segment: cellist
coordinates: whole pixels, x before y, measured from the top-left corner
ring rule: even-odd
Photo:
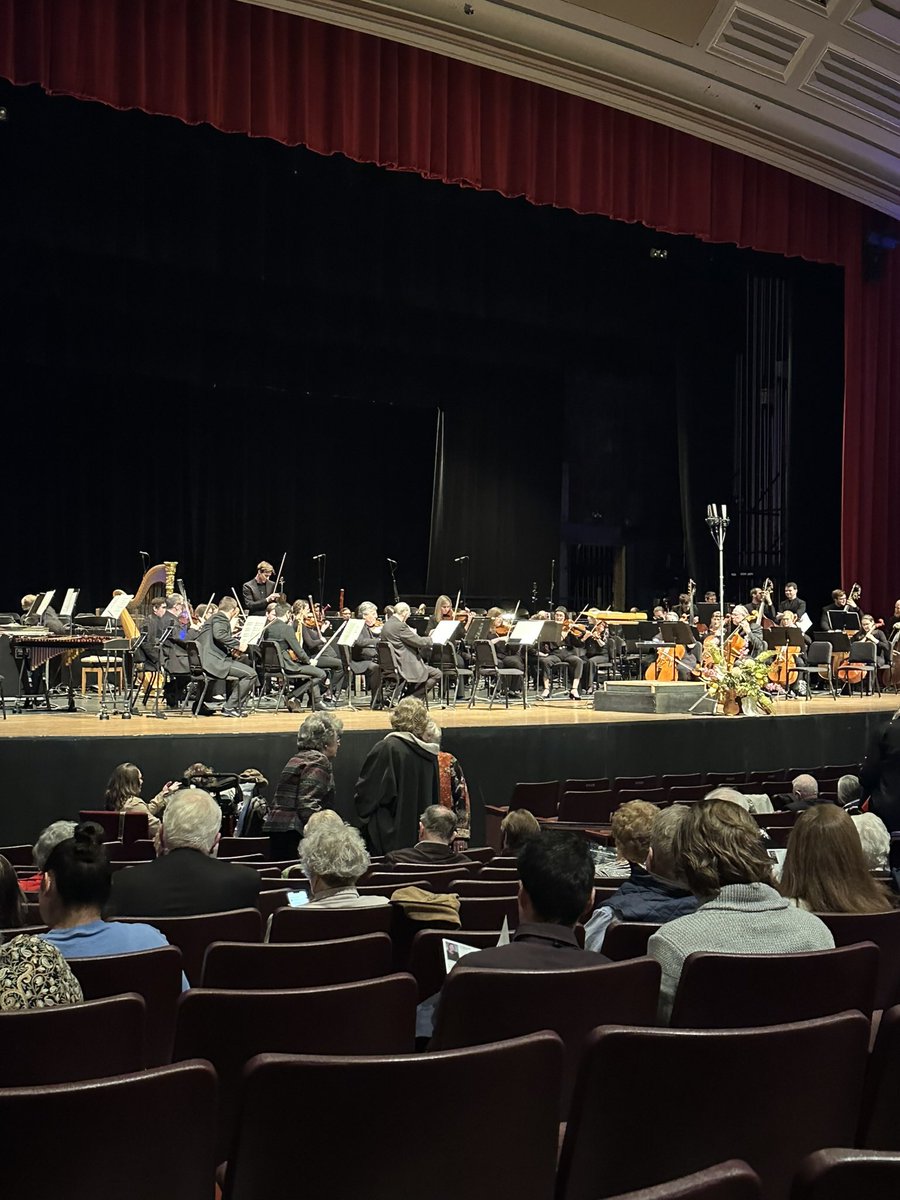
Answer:
[[[742,605],[735,605],[726,619],[726,658],[732,658],[755,657],[766,649],[760,626],[760,614],[757,613],[756,622],[752,623],[747,608]]]

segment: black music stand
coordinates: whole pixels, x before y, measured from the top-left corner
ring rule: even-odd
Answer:
[[[485,640],[490,640],[490,634],[493,621],[492,618],[482,616],[472,618],[465,632],[464,642],[469,647],[473,646],[476,641]]]
[[[163,691],[166,671],[163,665],[162,649],[171,636],[174,630],[174,626],[169,626],[163,630],[157,641],[156,647],[158,656],[156,665],[151,677],[151,681],[156,677],[156,687],[154,701],[154,709],[151,713],[146,710],[146,693],[145,695],[143,716],[153,719],[167,719],[167,713],[160,711],[160,695]]]
[[[694,607],[698,622],[709,628],[713,613],[720,610],[720,604],[709,602],[698,602]]]
[[[646,621],[638,621],[634,627],[634,639],[626,639],[626,653],[629,640],[634,647],[637,656],[636,667],[636,679],[642,678],[642,670],[645,665],[649,665],[650,659],[645,663],[643,657],[645,651],[652,650],[654,659],[656,650],[660,647],[660,643],[652,640],[660,635],[661,626],[658,622]]]
[[[856,610],[826,610],[826,615],[831,627],[831,631],[857,633],[861,628],[860,612]]]

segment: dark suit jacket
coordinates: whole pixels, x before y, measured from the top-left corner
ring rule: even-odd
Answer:
[[[860,770],[859,775],[864,791],[869,793],[868,808],[882,819],[890,832],[900,831],[900,718],[890,721],[883,731],[874,735]]]
[[[231,648],[236,648],[239,644],[239,639],[232,629],[228,616],[218,612],[202,628],[196,635],[202,667],[208,674],[221,679],[226,678],[233,659],[228,652]]]
[[[428,638],[419,636],[409,625],[392,615],[384,624],[381,635],[381,640],[394,648],[402,676],[410,683],[417,684],[425,682],[428,677],[428,670],[420,655],[421,650],[430,648],[433,642]]]
[[[176,849],[153,861],[116,872],[114,876],[111,903],[116,915],[137,917],[166,916],[188,916],[255,906],[259,890],[259,875],[252,867],[220,861],[193,849]]]
[[[777,607],[780,612],[789,611],[793,612],[798,620],[807,610],[806,602],[799,597],[791,601],[787,601],[784,597],[779,603]]]
[[[454,852],[451,846],[444,843],[432,841],[422,841],[411,847],[390,852],[386,857],[392,862],[398,863],[427,864],[432,865],[445,864],[449,866],[470,861],[466,856]]]
[[[275,585],[272,580],[268,580],[263,584],[259,584],[255,578],[242,583],[243,608],[250,614],[260,615],[265,613],[269,599],[275,589]]]
[[[276,619],[266,626],[262,634],[262,640],[274,642],[278,646],[279,657],[285,669],[289,671],[299,665],[309,665],[309,657],[298,639],[292,625],[285,621]],[[297,658],[297,663],[291,659],[287,651],[293,651]]]
[[[468,954],[464,960],[466,967],[530,971],[562,970],[610,962],[606,956],[596,952],[584,951],[579,947],[573,930],[563,926],[544,924],[521,924],[512,935],[508,945],[493,947]],[[465,931],[460,931],[459,940],[465,942]]]

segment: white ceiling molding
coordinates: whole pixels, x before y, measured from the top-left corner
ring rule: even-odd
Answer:
[[[895,100],[900,91],[900,57],[893,42],[900,29],[900,0],[829,0],[827,9],[815,0],[752,0],[752,4],[718,0],[693,46],[643,27],[654,24],[649,6],[666,10],[677,0],[641,0],[640,27],[597,10],[623,7],[615,0],[590,0],[590,8],[563,0],[312,0],[242,0],[418,47],[528,80],[638,115],[754,157],[900,218],[900,128],[895,123]]]

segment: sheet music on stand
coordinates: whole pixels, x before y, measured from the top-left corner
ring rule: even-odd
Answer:
[[[102,612],[100,616],[113,620],[117,620],[122,612],[133,599],[133,595],[125,593],[113,598]]]
[[[365,625],[364,619],[360,618],[349,618],[345,622],[338,639],[338,645],[341,646],[351,647],[355,645],[359,638]]]
[[[797,620],[797,626],[803,634],[806,634],[812,626],[812,621],[807,612],[804,612]]]
[[[240,646],[245,647],[252,645],[258,645],[262,633],[266,625],[266,620],[265,615],[256,614],[247,617],[240,632]]]
[[[36,615],[39,619],[42,618],[45,612],[55,595],[55,590],[51,590],[44,593],[41,598],[36,611]]]
[[[489,640],[492,624],[492,618],[484,616],[472,618],[466,630],[464,641],[467,645],[471,646],[477,641]]]
[[[455,620],[441,620],[430,634],[433,645],[437,645],[441,646],[447,644],[461,636],[463,628],[463,622]]]
[[[538,620],[523,620],[516,623],[510,633],[507,644],[514,644],[519,646],[532,647],[540,641],[547,641],[551,638],[543,636],[543,632],[546,626],[551,626],[551,633],[559,628],[557,622]],[[559,644],[559,632],[555,632],[556,644]]]
[[[75,604],[80,591],[80,588],[69,588],[66,592],[64,600],[59,612],[59,615],[68,619],[72,619]]]

